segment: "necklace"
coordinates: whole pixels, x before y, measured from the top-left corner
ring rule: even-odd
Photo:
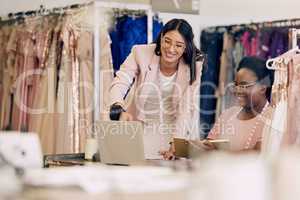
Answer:
[[[267,108],[269,104],[268,101],[267,101],[262,110],[261,113],[259,113],[256,117],[255,122],[256,120],[255,124],[251,130],[250,134],[245,145],[244,149],[248,150],[250,147],[251,141],[252,141],[258,125],[260,121],[261,120],[259,120],[262,115],[263,117],[263,115]]]
[[[248,137],[244,146],[244,149],[247,150],[250,148],[250,145],[256,132],[256,131],[258,124],[259,126],[261,115],[262,117],[265,112],[269,104],[269,102],[267,101],[262,110],[261,113],[260,113],[255,117],[255,121],[254,125],[251,129],[250,134]],[[230,118],[230,121],[234,120],[233,119],[233,117],[237,117],[237,115],[241,112],[243,108],[241,108],[237,113]]]

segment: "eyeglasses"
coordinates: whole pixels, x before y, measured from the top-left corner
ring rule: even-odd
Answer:
[[[162,38],[162,45],[166,48],[171,48],[173,45],[173,48],[177,51],[184,51],[186,47],[185,44],[176,42],[175,43],[174,45],[173,42],[170,38]]]
[[[238,84],[235,82],[233,82],[229,84],[229,88],[233,91],[240,90],[246,90],[253,86],[257,84],[257,81],[254,82],[242,84]]]

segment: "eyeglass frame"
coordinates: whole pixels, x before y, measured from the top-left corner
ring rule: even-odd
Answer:
[[[184,43],[185,44],[181,47],[177,47],[176,41],[174,45],[173,43],[173,40],[169,38],[167,38],[164,36],[162,37],[161,38],[161,45],[167,48],[171,48],[173,45],[174,49],[178,52],[179,51],[184,52],[184,51],[186,48],[186,44]],[[167,41],[166,40],[166,39],[170,40],[169,42]]]
[[[253,81],[255,82],[246,83],[248,84],[241,84],[237,85],[236,82],[233,82],[229,83],[229,87],[230,87],[232,86],[234,90],[239,90],[237,89],[242,90],[247,90],[249,88],[254,86],[260,82],[257,81]]]

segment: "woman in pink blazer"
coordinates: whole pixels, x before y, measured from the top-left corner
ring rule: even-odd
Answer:
[[[164,157],[169,157],[166,153],[170,143],[173,137],[181,137],[191,139],[199,138],[200,133],[199,126],[199,95],[203,57],[193,42],[194,35],[191,27],[188,22],[182,19],[172,19],[164,26],[156,43],[147,45],[135,45],[130,54],[121,66],[120,70],[117,72],[110,89],[110,116],[111,120],[138,120],[144,122],[145,130],[144,145],[146,158],[155,158],[159,151],[162,150]],[[135,88],[133,100],[129,106],[125,106],[125,100],[128,92],[131,88]]]

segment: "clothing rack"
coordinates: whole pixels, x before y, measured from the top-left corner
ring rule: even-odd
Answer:
[[[300,29],[293,28],[289,30],[289,37],[290,37],[289,41],[290,45],[290,49],[293,49],[298,47],[297,42],[297,41],[300,37]]]
[[[100,13],[98,8],[107,8],[125,10],[142,11],[146,12],[147,16],[147,39],[148,43],[152,43],[153,39],[152,37],[153,23],[153,17],[154,15],[152,10],[152,6],[148,4],[136,3],[126,3],[110,2],[106,2],[98,0],[94,0],[96,1],[89,2],[82,4],[74,4],[63,7],[55,7],[50,9],[46,9],[44,5],[40,5],[40,8],[36,10],[31,10],[23,12],[9,13],[8,16],[0,18],[0,22],[20,20],[20,19],[24,19],[31,16],[45,16],[51,14],[62,14],[69,10],[76,9],[92,5],[94,6],[94,19],[100,19]],[[94,64],[94,79],[95,83],[94,90],[94,119],[99,121],[100,117],[100,111],[101,99],[99,95],[100,87],[100,76],[99,78],[100,70],[100,24],[95,22],[94,27]]]
[[[86,2],[88,3],[80,4],[74,4],[63,7],[56,7],[49,9],[45,9],[47,8],[43,5],[40,5],[40,8],[36,10],[31,10],[18,12],[14,13],[10,13],[6,16],[4,17],[0,17],[0,21],[2,22],[5,21],[14,20],[23,19],[27,17],[36,16],[42,16],[52,14],[61,14],[69,10],[77,9],[82,8],[88,6],[89,6],[94,2]]]
[[[295,19],[277,20],[273,21],[257,22],[246,23],[229,25],[225,25],[210,27],[206,28],[209,30],[210,29],[223,30],[221,29],[231,30],[235,28],[242,27],[246,27],[251,28],[255,27],[258,28],[277,27],[296,27],[300,26],[300,18],[293,18]]]
[[[295,51],[299,53],[300,53],[300,50],[298,45],[297,42],[300,37],[300,29],[292,28],[290,29],[289,30],[289,47],[290,51]],[[266,61],[266,66],[268,69],[275,70],[281,70],[280,68],[276,67],[276,63],[284,62],[283,61],[282,59],[274,58],[270,58],[272,59],[268,59],[267,63]]]
[[[153,37],[152,39],[153,23],[153,15],[152,6],[147,4],[137,3],[127,3],[109,2],[105,2],[97,0],[95,0],[94,4],[95,8],[94,15],[95,20],[100,18],[99,8],[104,8],[119,9],[128,10],[139,11],[144,10],[147,14],[147,41],[148,43],[152,43]],[[96,121],[100,120],[100,116],[101,110],[100,105],[102,105],[102,100],[99,93],[100,89],[100,76],[99,78],[100,70],[100,24],[95,22],[94,39],[95,37],[94,44],[94,79],[95,83],[94,90],[94,120]]]

